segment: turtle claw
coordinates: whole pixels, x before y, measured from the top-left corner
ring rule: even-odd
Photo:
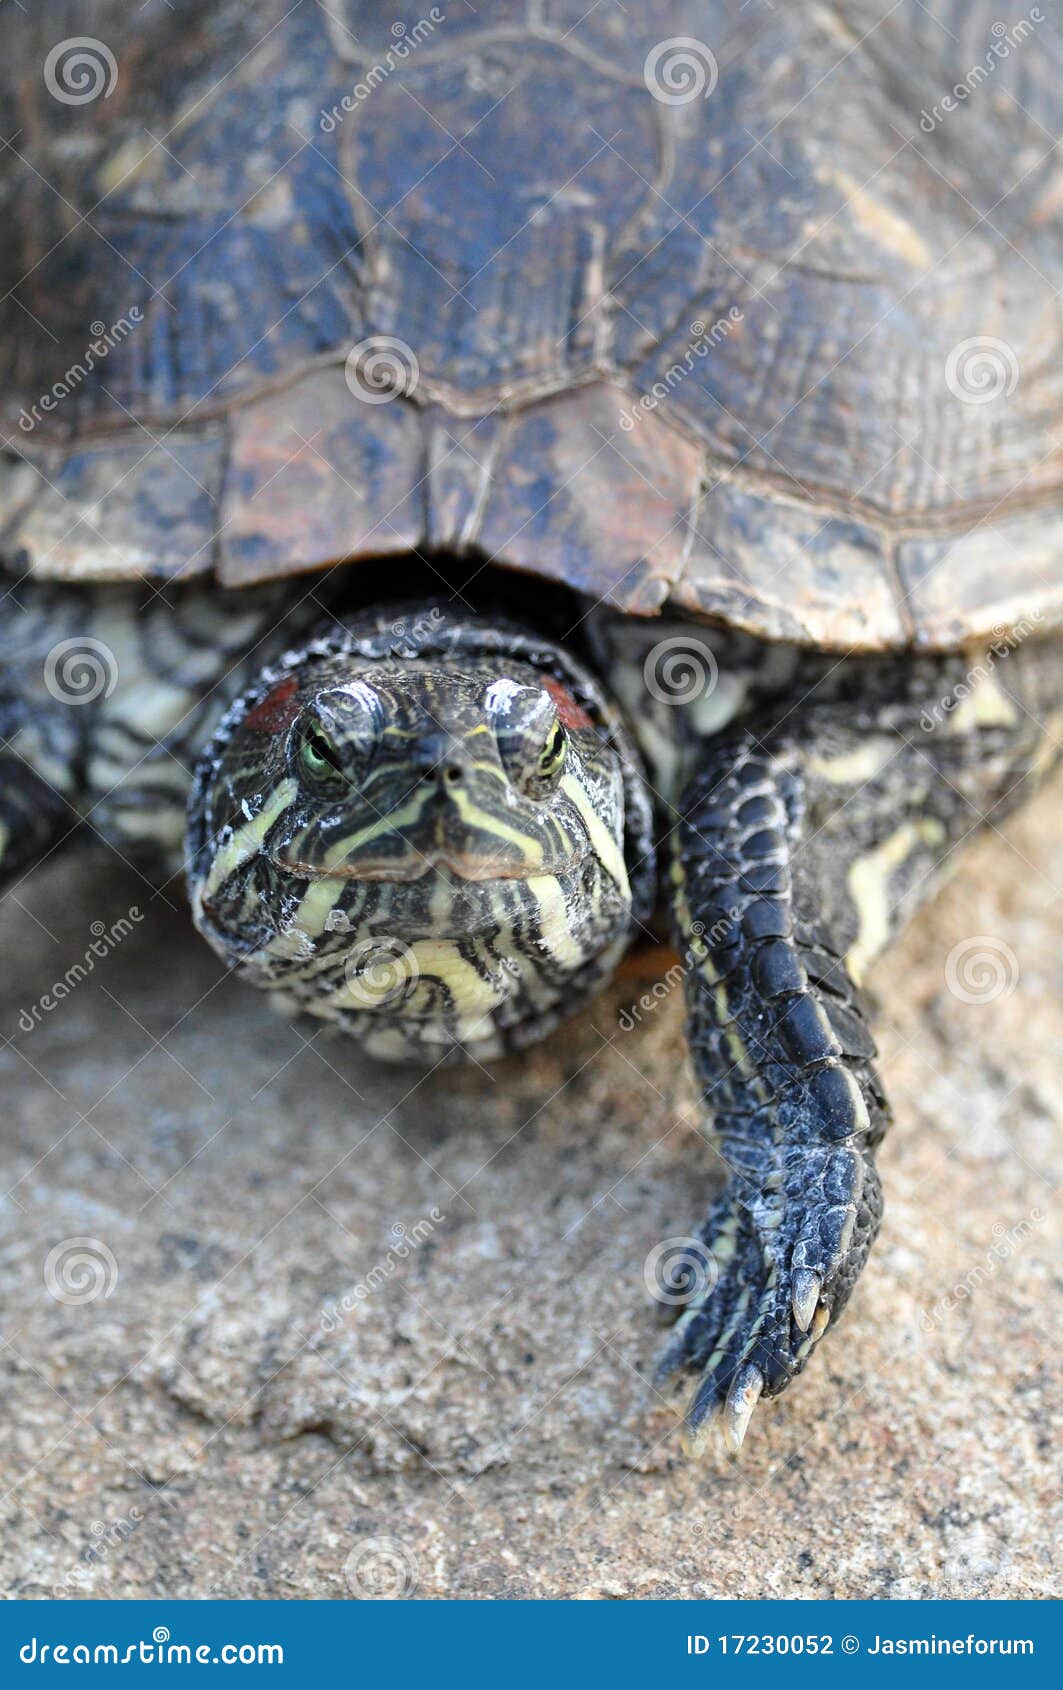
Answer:
[[[819,1275],[808,1269],[799,1269],[794,1273],[792,1285],[792,1307],[794,1320],[800,1331],[807,1334],[816,1311],[822,1291],[822,1281]]]
[[[712,1251],[711,1239],[717,1242],[718,1277],[681,1313],[656,1375],[660,1384],[685,1371],[700,1375],[685,1416],[684,1447],[690,1455],[701,1455],[717,1435],[733,1453],[740,1449],[759,1397],[777,1394],[800,1367],[799,1347],[809,1343],[792,1319],[790,1277],[780,1276],[771,1253],[764,1246],[753,1216],[732,1190],[727,1193],[702,1234]]]
[[[685,1416],[684,1449],[693,1456],[705,1452],[719,1423],[725,1445],[734,1453],[741,1447],[758,1400],[779,1395],[803,1368],[830,1321],[843,1307],[873,1240],[881,1205],[872,1161],[852,1153],[853,1197],[844,1216],[829,1215],[835,1248],[824,1248],[823,1202],[801,1202],[801,1169],[794,1158],[785,1203],[773,1213],[744,1186],[731,1185],[716,1206],[700,1236],[716,1264],[717,1272],[680,1313],[655,1377],[660,1385],[687,1371],[699,1376]],[[819,1252],[816,1268],[806,1265],[811,1245]]]
[[[681,1444],[685,1454],[697,1460],[706,1453],[720,1423],[725,1446],[730,1453],[737,1455],[741,1448],[755,1408],[764,1390],[764,1376],[754,1363],[746,1363],[736,1374],[722,1403],[713,1380],[703,1380],[691,1399],[681,1435]]]
[[[753,1412],[764,1388],[764,1376],[754,1364],[748,1362],[740,1371],[731,1385],[725,1406],[724,1423],[724,1437],[731,1452],[737,1454],[741,1447]]]

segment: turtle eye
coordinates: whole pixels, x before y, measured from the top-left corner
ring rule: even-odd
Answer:
[[[305,773],[316,783],[331,782],[344,777],[344,770],[336,747],[317,718],[310,720],[302,729],[299,752],[300,764]]]
[[[506,678],[494,682],[488,694],[488,715],[494,727],[503,766],[514,787],[535,799],[545,799],[559,777],[567,753],[567,735],[553,701],[546,690],[533,688]]]
[[[359,785],[368,770],[376,743],[378,702],[370,688],[359,680],[349,686],[334,687],[318,695],[312,706],[304,709],[296,720],[288,743],[291,771],[313,790],[334,797]]]
[[[544,782],[553,782],[558,777],[565,760],[567,745],[567,737],[561,722],[557,721],[547,739],[539,756],[538,767],[539,778]]]

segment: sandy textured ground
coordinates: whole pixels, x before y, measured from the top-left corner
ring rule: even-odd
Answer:
[[[648,1251],[701,1216],[719,1175],[692,1131],[693,1092],[682,1062],[679,992],[624,1034],[617,1014],[646,984],[630,978],[550,1045],[499,1069],[430,1077],[368,1067],[347,1047],[281,1021],[258,996],[227,981],[184,917],[106,859],[56,860],[0,907],[3,1134],[3,1592],[23,1595],[564,1596],[1046,1595],[1051,1591],[1059,1332],[1052,1333],[1053,1185],[1063,1119],[1062,782],[976,852],[874,977],[884,1066],[899,1118],[881,1157],[889,1211],[873,1261],[844,1320],[795,1389],[759,1410],[742,1459],[694,1466],[680,1458],[671,1418],[645,1382],[660,1340],[641,1271]],[[1014,989],[986,1004],[962,1002],[945,987],[945,961],[956,942],[989,937]],[[36,1020],[23,1012],[133,903],[144,915],[64,1003]],[[81,1278],[69,1239],[91,1239]]]

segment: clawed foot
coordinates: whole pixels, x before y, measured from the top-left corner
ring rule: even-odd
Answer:
[[[868,1152],[846,1146],[815,1148],[797,1145],[790,1150],[784,1176],[766,1191],[736,1179],[728,1186],[699,1235],[705,1250],[705,1269],[681,1311],[657,1374],[658,1384],[690,1371],[700,1376],[686,1413],[684,1447],[694,1456],[705,1451],[718,1415],[730,1450],[739,1450],[759,1397],[779,1395],[803,1367],[831,1319],[841,1311],[864,1264],[882,1214],[878,1175]]]

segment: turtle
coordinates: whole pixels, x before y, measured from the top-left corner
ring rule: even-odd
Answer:
[[[954,863],[961,843],[1030,795],[1059,752],[1063,605],[1063,405],[1059,27],[1038,11],[1006,28],[982,0],[842,0],[823,8],[669,0],[642,9],[582,0],[507,0],[402,21],[373,0],[180,0],[164,8],[42,3],[9,22],[5,88],[17,128],[3,155],[4,456],[0,469],[0,867],[6,888],[68,841],[94,834],[163,885],[185,878],[194,924],[232,972],[380,1058],[419,1065],[498,1059],[555,1031],[669,912],[705,1135],[726,1165],[723,1190],[667,1269],[675,1322],[659,1375],[688,1389],[687,1447],[740,1446],[757,1401],[782,1393],[844,1310],[883,1214],[877,1153],[889,1120],[864,987],[868,966]]]

